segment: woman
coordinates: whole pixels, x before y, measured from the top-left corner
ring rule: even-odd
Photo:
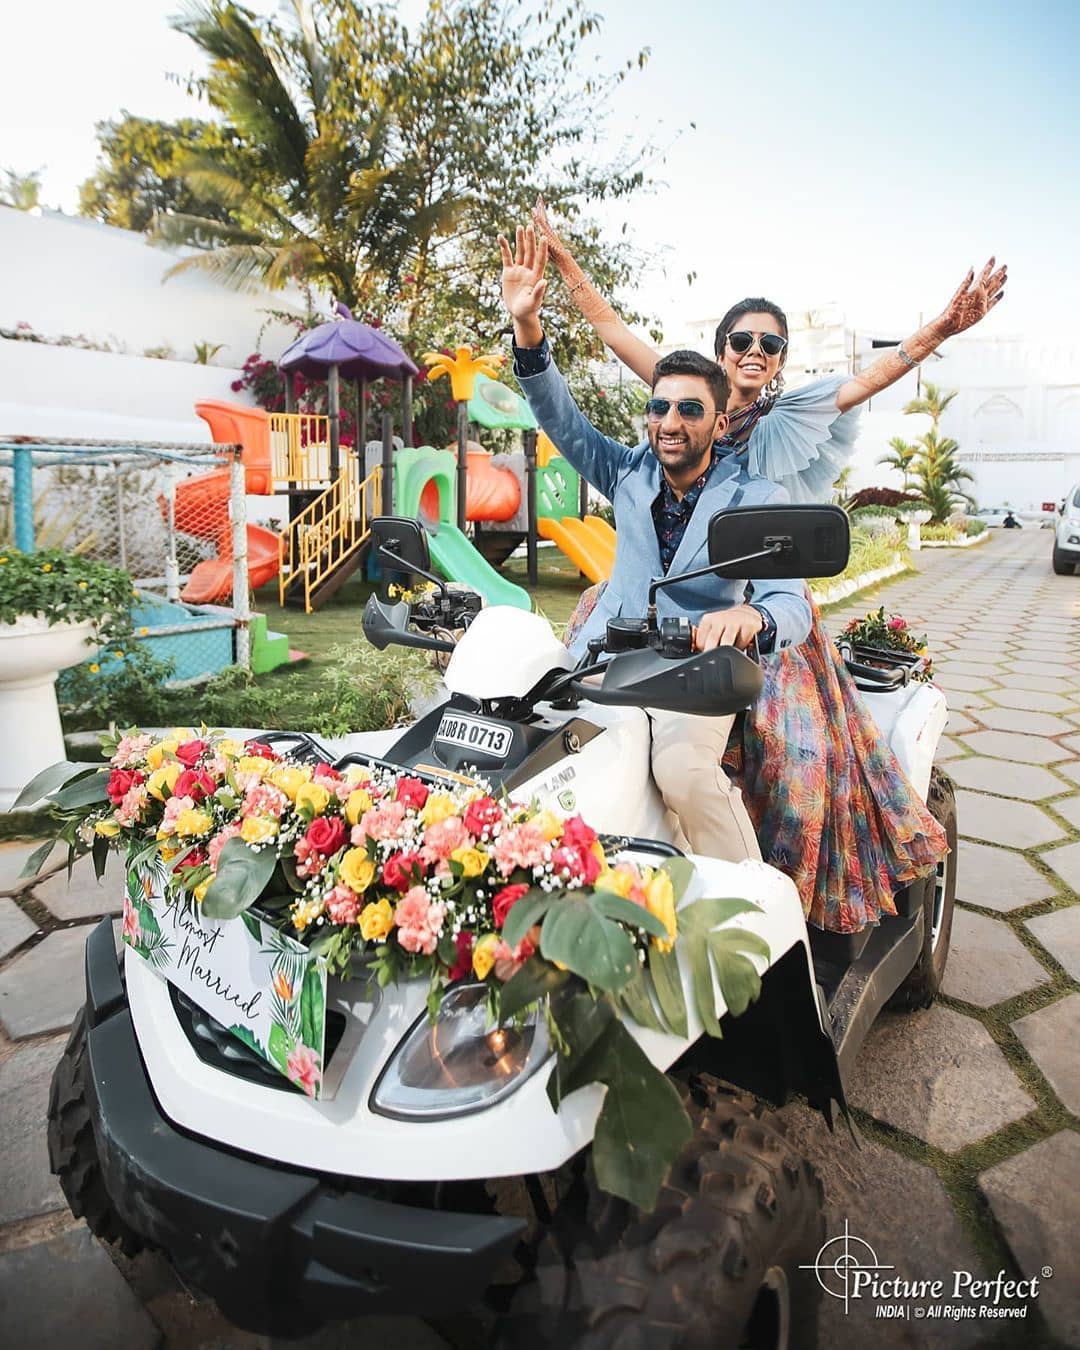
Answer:
[[[931,871],[945,850],[944,834],[908,784],[821,623],[815,607],[812,633],[802,647],[764,660],[764,692],[745,718],[742,739],[733,738],[724,763],[739,783],[766,857],[795,880],[809,923],[834,932],[854,932],[894,911],[893,893]],[[730,308],[717,328],[715,352],[730,381],[729,430],[720,445],[730,453],[746,455],[749,470],[783,484],[794,501],[827,501],[838,473],[853,451],[859,405],[906,374],[948,337],[971,327],[1001,300],[1007,273],[991,259],[977,279],[971,270],[940,316],[856,376],[835,375],[784,394],[782,373],[787,353],[788,325],[782,310],[763,298],[747,299]],[[604,343],[647,383],[659,354],[631,333],[582,272],[538,204],[533,217],[574,302]],[[596,591],[586,593],[567,631],[582,623],[595,603]]]

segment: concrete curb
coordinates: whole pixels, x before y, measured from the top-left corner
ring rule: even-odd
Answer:
[[[887,567],[860,574],[841,583],[820,594],[814,594],[814,598],[819,607],[823,605],[832,604],[857,594],[861,591],[869,588],[884,580],[910,569],[910,564],[898,553],[892,564]]]
[[[979,534],[972,536],[966,536],[955,541],[933,540],[920,540],[920,549],[941,548],[965,548],[981,543],[990,537],[990,530],[986,529]]]

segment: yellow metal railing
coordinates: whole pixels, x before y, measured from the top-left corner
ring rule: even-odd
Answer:
[[[312,612],[312,595],[344,562],[362,546],[370,533],[370,519],[380,508],[382,467],[377,467],[360,483],[351,475],[343,475],[289,523],[280,535],[279,603],[284,606],[288,593],[295,587],[303,587],[306,613]]]
[[[330,481],[329,418],[325,415],[298,413],[270,413],[270,438],[272,467],[275,486],[290,486],[301,488],[320,486]],[[346,462],[350,452],[342,446],[342,463]]]

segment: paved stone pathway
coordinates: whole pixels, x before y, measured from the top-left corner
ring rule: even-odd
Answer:
[[[815,1113],[796,1105],[785,1110],[790,1135],[818,1165],[826,1187],[829,1237],[848,1231],[870,1245],[891,1277],[951,1280],[957,1268],[981,1278],[1029,1276],[1053,1268],[1024,1321],[911,1322],[874,1319],[874,1305],[825,1298],[820,1342],[832,1350],[864,1347],[1080,1347],[1080,1258],[1074,1236],[1080,1216],[1080,774],[1080,579],[1051,574],[1049,531],[999,532],[975,549],[916,554],[914,572],[832,610],[825,619],[835,634],[849,618],[881,603],[927,633],[952,712],[941,756],[957,784],[960,832],[958,906],[944,994],[930,1010],[909,1015],[883,1014],[864,1046],[850,1092],[859,1146],[842,1129],[831,1136]],[[69,885],[61,872],[28,887],[16,878],[31,844],[0,845],[0,1275],[4,1343],[41,1347],[266,1348],[273,1342],[229,1328],[210,1304],[191,1297],[159,1257],[124,1258],[99,1246],[69,1214],[48,1168],[43,1126],[50,1073],[83,995],[82,948],[90,924],[120,909],[116,884],[98,887],[84,862]],[[414,1319],[368,1317],[294,1343],[323,1350],[346,1345],[438,1350],[443,1340]]]

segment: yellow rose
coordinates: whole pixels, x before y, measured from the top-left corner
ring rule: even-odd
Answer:
[[[181,836],[194,836],[207,833],[211,828],[213,823],[211,815],[205,811],[192,808],[181,812],[176,823],[176,833]]]
[[[177,761],[172,761],[154,769],[147,782],[147,790],[149,795],[160,801],[164,801],[166,789],[171,796],[177,779],[183,770],[183,766]]]
[[[208,878],[197,885],[194,889],[193,893],[195,901],[199,904],[202,903],[209,888],[212,882],[213,878]]]
[[[313,817],[323,813],[331,800],[331,795],[325,787],[317,783],[309,782],[300,786],[296,793],[294,803],[297,811],[309,811]]]
[[[344,812],[346,820],[350,826],[355,826],[363,814],[372,807],[373,801],[369,793],[361,789],[357,789],[350,793],[345,803]]]
[[[394,925],[393,909],[388,899],[383,898],[376,902],[367,904],[360,913],[359,924],[362,936],[365,941],[380,941],[390,933]]]
[[[121,828],[117,821],[113,819],[104,819],[96,822],[94,826],[95,834],[105,838],[114,838],[118,836]]]
[[[217,752],[228,759],[236,759],[243,755],[243,744],[232,738],[223,738],[217,745]]]
[[[365,848],[355,847],[345,852],[338,866],[338,875],[341,881],[356,893],[361,894],[369,887],[375,876],[375,865],[367,856]]]
[[[646,905],[650,913],[664,924],[670,939],[666,941],[654,937],[650,941],[662,952],[671,951],[677,931],[674,894],[670,876],[662,870],[657,870],[645,885]]]
[[[481,875],[486,867],[489,860],[489,855],[481,849],[464,847],[453,850],[450,856],[452,860],[461,864],[464,878],[471,878]]]
[[[260,779],[266,777],[273,767],[272,762],[260,756],[250,756],[244,755],[237,759],[235,767],[238,772],[257,775]]]
[[[611,892],[623,898],[628,898],[631,888],[636,884],[638,879],[633,868],[625,864],[620,864],[615,867],[602,872],[595,884],[597,889],[601,889]]]
[[[147,766],[152,770],[160,768],[164,761],[166,754],[174,754],[180,742],[173,738],[166,738],[149,746],[146,755]]]
[[[324,913],[325,903],[320,899],[314,899],[309,901],[301,901],[294,905],[291,912],[291,918],[293,925],[298,931],[302,931]]]
[[[351,785],[360,784],[367,785],[370,781],[369,771],[362,765],[354,764],[346,767],[344,774],[345,780]]]
[[[270,783],[284,793],[289,800],[295,803],[297,794],[302,786],[310,781],[311,775],[311,770],[303,766],[279,765],[273,767],[267,778]]]
[[[546,809],[539,812],[530,819],[528,823],[541,831],[546,841],[551,842],[561,836],[563,829],[563,822],[551,811]]]
[[[272,818],[255,816],[244,818],[240,832],[240,837],[249,844],[265,843],[274,839],[278,832],[278,822]]]
[[[432,793],[427,799],[421,811],[420,816],[423,823],[429,826],[443,821],[456,813],[456,808],[453,800],[447,793]]]
[[[480,938],[474,945],[472,956],[472,965],[474,973],[479,980],[484,980],[492,970],[495,962],[494,951],[500,941],[499,935],[489,933]]]
[[[182,851],[179,848],[163,846],[159,851],[162,861],[168,863]],[[159,833],[158,838],[169,838],[172,836],[164,836]]]

